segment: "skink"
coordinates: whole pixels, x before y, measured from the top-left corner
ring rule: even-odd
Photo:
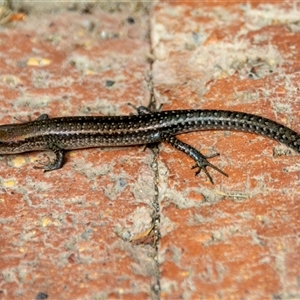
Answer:
[[[82,116],[50,118],[45,114],[32,121],[18,124],[0,125],[0,154],[12,154],[40,150],[52,150],[56,156],[54,161],[41,167],[46,171],[62,168],[65,150],[110,146],[125,146],[166,142],[190,156],[195,162],[196,174],[203,170],[213,184],[213,180],[206,167],[210,167],[227,176],[227,174],[209,162],[208,159],[220,154],[206,156],[194,148],[176,138],[180,134],[194,131],[215,129],[240,131],[256,133],[276,140],[286,145],[300,153],[300,134],[285,126],[263,117],[246,113],[222,110],[176,110],[156,112],[150,112],[146,107],[138,107],[138,115],[122,116]]]

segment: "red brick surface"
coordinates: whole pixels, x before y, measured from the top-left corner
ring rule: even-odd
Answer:
[[[161,145],[157,158],[152,151],[141,147],[93,149],[67,152],[63,169],[47,173],[33,168],[37,160],[45,160],[48,154],[38,152],[0,157],[0,299],[93,299],[300,299],[300,216],[299,155],[271,140],[253,134],[212,131],[181,135],[180,139],[194,146],[205,154],[220,152],[221,156],[210,160],[229,174],[229,178],[210,170],[216,184],[212,185],[202,173],[195,178],[191,159],[167,145]],[[237,110],[258,114],[280,122],[299,132],[300,30],[298,4],[241,4],[237,3],[208,5],[200,2],[182,3],[178,1],[149,4],[151,11],[130,8],[112,12],[95,7],[88,12],[64,9],[29,14],[22,21],[2,22],[0,33],[0,124],[14,123],[36,118],[43,112],[52,117],[74,115],[114,115],[136,113],[126,104],[147,105],[150,100],[152,84],[157,105],[163,104],[163,110],[172,109],[207,108]],[[158,203],[160,238],[156,240],[154,231],[155,207]]]

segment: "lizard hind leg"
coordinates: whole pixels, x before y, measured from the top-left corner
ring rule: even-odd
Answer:
[[[195,175],[201,174],[200,173],[202,169],[206,175],[211,183],[214,184],[213,178],[212,177],[207,170],[207,167],[210,167],[214,169],[228,178],[228,174],[209,162],[208,159],[213,158],[220,155],[221,154],[217,153],[207,156],[204,155],[200,152],[194,148],[187,144],[182,142],[175,137],[176,136],[171,136],[167,135],[166,137],[162,137],[162,139],[161,140],[170,144],[177,149],[185,153],[193,159],[196,163],[192,168],[193,169],[197,168],[198,169],[195,173]],[[138,113],[138,115],[152,114],[152,110],[144,106],[141,106],[137,107],[129,103],[128,104],[128,105],[135,109]]]
[[[208,161],[208,159],[213,158],[220,155],[217,153],[207,156],[204,155],[200,152],[194,148],[187,144],[177,139],[177,138],[173,136],[169,136],[162,139],[164,141],[170,144],[177,149],[185,153],[193,159],[196,163],[192,168],[193,169],[197,168],[198,169],[194,175],[198,175],[202,169],[206,175],[211,183],[214,184],[213,178],[212,177],[207,170],[207,167],[210,167],[214,169],[223,175],[227,177],[229,175]]]

